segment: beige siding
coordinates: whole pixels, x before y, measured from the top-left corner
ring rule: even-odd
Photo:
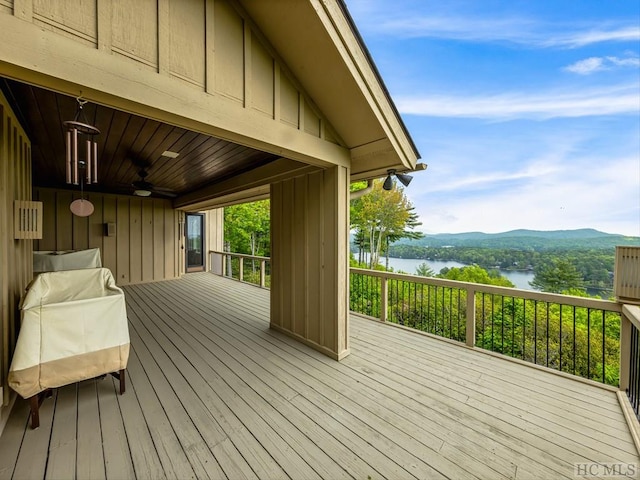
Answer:
[[[289,79],[285,76],[281,74],[279,87],[280,93],[280,121],[285,124],[298,128],[300,120],[300,109],[299,94]]]
[[[141,0],[133,2],[125,0],[71,0],[63,2],[40,0],[22,0],[15,9],[2,11],[12,5],[6,0],[0,0],[0,74],[72,95],[82,94],[89,100],[172,123],[322,166],[333,164],[348,165],[350,157],[345,149],[338,147],[337,135],[323,136],[328,123],[285,63],[240,6],[228,0]]]
[[[12,13],[13,9],[13,0],[0,0],[0,13],[5,13],[9,14]]]
[[[34,25],[35,24],[43,28],[68,37],[94,47],[97,45],[97,2],[94,0],[66,0],[63,2],[53,2],[49,0],[33,0],[32,12]]]
[[[169,70],[172,75],[201,89],[205,89],[206,44],[203,40],[206,34],[205,29],[205,2],[185,2],[181,0],[170,0],[169,5],[169,43],[168,47],[170,51],[169,62]],[[166,34],[161,31],[161,38],[167,38]]]
[[[239,101],[244,101],[244,31],[243,20],[227,2],[219,0],[215,2],[214,23],[215,73],[215,90],[219,93]],[[223,64],[225,68],[220,68]]]
[[[144,65],[156,69],[158,65],[158,2],[154,0],[139,0],[135,2],[130,2],[125,0],[113,1],[112,6],[110,27],[112,31],[112,52],[134,62],[140,66]]]
[[[272,242],[271,326],[292,336],[334,358],[341,358],[348,354],[347,296],[348,292],[347,264],[348,186],[349,177],[347,168],[336,167],[311,174],[272,184],[271,197]]]
[[[43,223],[44,234],[42,239],[35,242],[35,250],[75,250],[100,247],[103,265],[111,270],[120,285],[175,278],[179,276],[178,253],[180,244],[178,236],[178,224],[179,212],[173,209],[168,200],[99,194],[88,194],[87,198],[94,204],[95,210],[91,216],[84,218],[73,216],[69,209],[69,203],[80,195],[76,192],[37,188],[34,193],[35,199],[44,202]],[[116,236],[108,237],[105,233],[105,223],[116,223]]]
[[[3,422],[4,407],[9,403],[9,391],[6,383],[10,360],[15,344],[19,322],[18,306],[21,294],[32,277],[32,250],[33,240],[14,240],[13,229],[14,200],[31,200],[31,147],[30,142],[9,106],[4,96],[0,92],[0,378],[2,390],[2,398],[0,398],[0,426]]]
[[[253,108],[272,117],[274,116],[274,60],[265,48],[253,37],[251,45],[251,80],[252,102]]]
[[[219,208],[217,209],[212,209],[205,212],[205,233],[206,249],[207,251],[212,250],[221,251],[223,250],[224,236],[224,208]]]

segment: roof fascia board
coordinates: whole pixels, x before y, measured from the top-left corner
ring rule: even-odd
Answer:
[[[414,168],[418,158],[419,154],[414,144],[398,114],[385,86],[366,49],[362,40],[346,10],[339,0],[330,1],[310,0],[320,20],[336,46],[346,66],[366,97],[373,111],[400,157],[403,164],[408,168]]]

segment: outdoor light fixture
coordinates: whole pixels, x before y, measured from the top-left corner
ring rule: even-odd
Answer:
[[[76,185],[81,184],[86,181],[86,184],[97,183],[97,143],[93,139],[94,136],[100,133],[99,129],[89,124],[83,112],[83,106],[88,102],[77,97],[78,107],[74,119],[69,121],[64,121],[63,124],[66,130],[66,183]]]
[[[98,128],[88,123],[83,111],[83,106],[88,102],[77,97],[78,107],[73,120],[63,122],[66,132],[66,184],[80,185],[81,196],[70,204],[70,210],[74,215],[82,217],[90,216],[94,211],[94,206],[90,201],[84,199],[84,184],[97,183],[97,142],[92,138],[101,132]]]
[[[383,184],[383,189],[388,191],[393,189],[393,180],[392,176],[395,176],[406,188],[412,180],[412,176],[400,173],[396,173],[396,170],[390,169],[392,170],[388,170],[388,175]]]

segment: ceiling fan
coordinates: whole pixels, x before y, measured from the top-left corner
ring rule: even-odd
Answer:
[[[146,178],[149,174],[145,167],[141,167],[137,174],[140,178],[131,184],[134,188],[133,194],[137,196],[146,197],[152,194],[172,198],[178,196],[170,189],[156,186],[152,183],[146,180]]]
[[[127,186],[134,189],[133,191],[133,195],[143,197],[147,197],[153,194],[157,196],[172,198],[176,197],[177,195],[173,190],[166,188],[157,186],[147,180],[149,173],[148,171],[151,166],[151,162],[143,159],[135,155],[129,155],[129,159],[133,165],[137,168],[137,175],[139,178]]]

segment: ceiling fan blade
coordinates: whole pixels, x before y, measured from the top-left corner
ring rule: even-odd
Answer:
[[[174,198],[178,196],[178,195],[170,191],[166,191],[155,189],[157,188],[152,188],[151,191],[156,194],[162,196],[170,198]]]
[[[160,192],[173,193],[174,193],[174,190],[169,188],[156,186],[152,186],[151,188]]]

